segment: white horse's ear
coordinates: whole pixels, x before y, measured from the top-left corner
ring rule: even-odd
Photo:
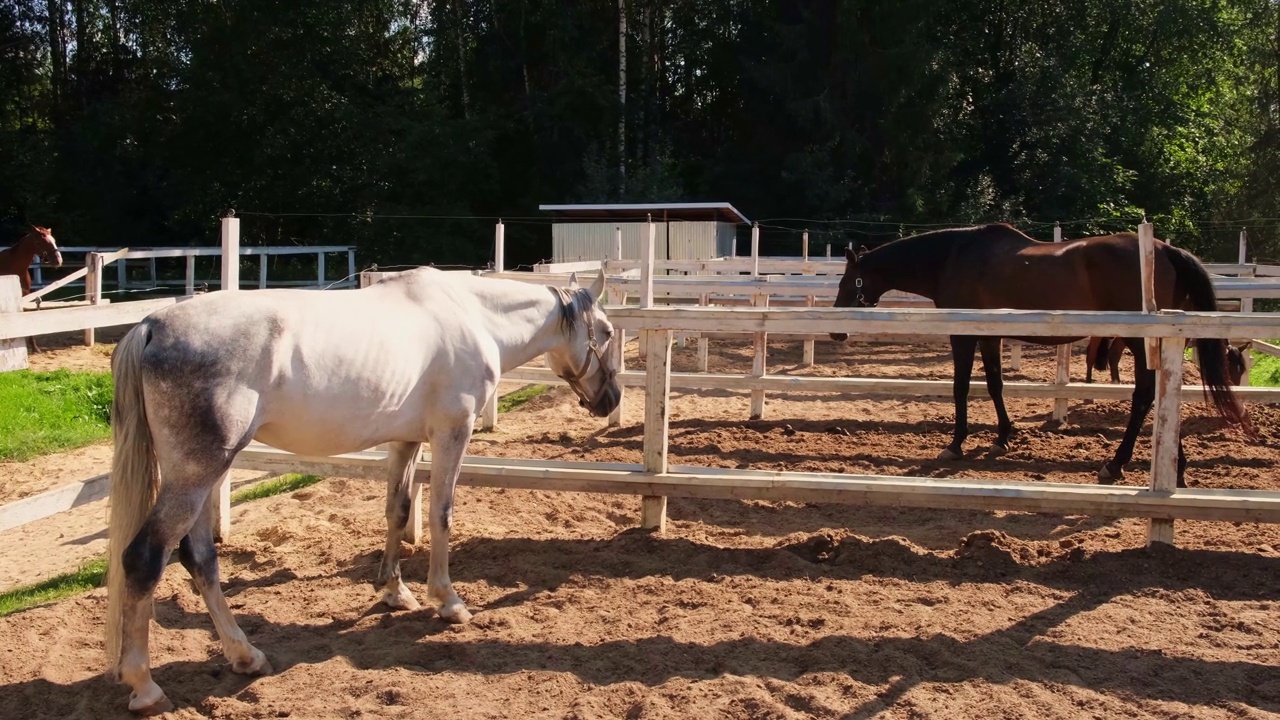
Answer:
[[[569,290],[575,290],[579,287],[576,272],[571,272],[569,279]]]
[[[593,283],[590,289],[591,296],[597,301],[602,297],[605,289],[605,274],[602,269],[597,278]]]

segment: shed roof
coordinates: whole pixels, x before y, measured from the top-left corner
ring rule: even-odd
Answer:
[[[650,213],[658,220],[706,221],[711,220],[735,223],[750,223],[748,219],[728,202],[707,202],[703,203],[651,203],[629,204],[541,204],[538,209],[560,217],[587,220],[622,219],[641,222]]]

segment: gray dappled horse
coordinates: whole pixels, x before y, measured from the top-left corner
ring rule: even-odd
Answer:
[[[448,575],[448,546],[455,484],[475,420],[505,372],[545,353],[549,367],[566,380],[592,415],[606,417],[623,397],[611,344],[613,329],[598,301],[604,290],[603,272],[590,288],[559,288],[422,268],[391,276],[365,289],[335,292],[293,289],[210,293],[155,312],[129,331],[112,354],[115,389],[112,417],[115,451],[111,473],[106,650],[113,673],[132,688],[129,709],[150,715],[173,707],[150,674],[148,643],[153,593],[174,546],[205,602],[233,671],[251,676],[272,672],[265,655],[246,640],[220,590],[213,526],[217,501],[210,492],[228,472],[237,453],[253,439],[300,455],[331,456],[390,443],[386,511],[388,534],[377,583],[388,606],[412,609],[420,606],[401,579],[398,548],[408,517],[414,461],[423,441],[431,447],[428,594],[438,602],[441,618],[466,623],[472,616],[453,588]]]

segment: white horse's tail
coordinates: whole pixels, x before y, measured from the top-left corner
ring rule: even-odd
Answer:
[[[114,447],[109,505],[107,590],[108,598],[105,647],[110,672],[114,672],[120,660],[124,595],[126,587],[123,565],[123,553],[137,533],[154,504],[160,482],[145,406],[140,363],[142,354],[150,338],[149,326],[144,322],[134,327],[119,343],[112,354],[114,392],[111,419]]]

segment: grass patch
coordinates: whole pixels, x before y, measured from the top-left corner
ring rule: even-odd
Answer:
[[[26,461],[36,456],[84,446],[110,437],[109,417],[112,400],[112,378],[108,372],[73,372],[66,370],[43,372],[21,370],[0,374],[0,432],[0,461]]]
[[[1254,386],[1268,386],[1273,387],[1280,386],[1280,358],[1270,356],[1259,353],[1254,353],[1254,364],[1250,371],[1250,383]]]
[[[75,571],[59,575],[35,584],[18,587],[0,594],[0,617],[8,615],[34,606],[51,602],[101,586],[106,576],[106,558],[96,558]]]
[[[508,412],[528,402],[534,398],[546,392],[551,388],[547,385],[536,384],[534,385],[528,385],[500,397],[498,401],[498,413]]]
[[[231,497],[231,502],[239,502],[264,498],[301,489],[319,482],[324,478],[315,475],[294,473],[290,473],[264,481],[252,487],[233,493]]]

